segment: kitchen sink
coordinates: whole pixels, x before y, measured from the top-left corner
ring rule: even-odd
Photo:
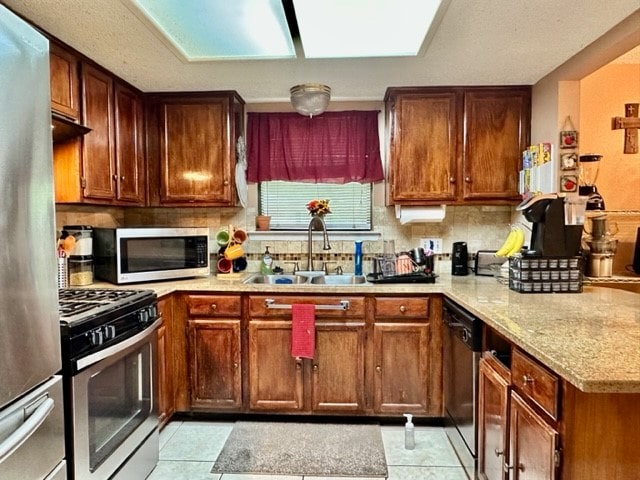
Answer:
[[[346,274],[340,275],[313,275],[315,276],[281,274],[273,275],[254,274],[245,280],[243,284],[266,284],[275,285],[279,284],[286,285],[302,285],[306,284],[319,285],[361,285],[367,283],[365,276],[361,275]]]
[[[312,277],[309,282],[312,284],[341,285],[357,285],[366,283],[366,277],[362,275],[356,275],[344,274],[342,275],[325,275]]]
[[[246,279],[243,283],[248,284],[282,284],[286,285],[297,284],[307,284],[309,279],[305,276],[293,275],[280,274],[276,275],[269,275],[255,274]]]

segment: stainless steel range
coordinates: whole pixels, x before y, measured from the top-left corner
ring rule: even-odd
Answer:
[[[65,395],[66,446],[70,480],[145,479],[158,461],[158,447],[156,384],[157,329],[161,321],[157,314],[155,293],[147,290],[83,289],[59,290],[62,351],[62,364]]]

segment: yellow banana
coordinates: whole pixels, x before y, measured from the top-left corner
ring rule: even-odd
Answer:
[[[515,234],[515,239],[512,246],[511,250],[507,253],[506,257],[510,257],[520,252],[524,244],[525,238],[524,231],[519,227],[514,228]]]
[[[496,251],[495,256],[498,257],[506,257],[508,253],[513,249],[514,243],[516,239],[516,231],[512,228],[509,233],[502,246]]]

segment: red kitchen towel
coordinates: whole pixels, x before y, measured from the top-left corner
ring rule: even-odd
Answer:
[[[292,311],[291,351],[292,357],[310,358],[314,358],[315,348],[315,305],[311,304],[292,304]]]

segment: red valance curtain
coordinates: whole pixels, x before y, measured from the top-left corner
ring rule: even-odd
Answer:
[[[296,113],[248,113],[247,138],[247,179],[251,182],[259,182],[277,180],[317,183],[345,183],[352,182],[367,183],[382,180],[384,176],[380,154],[377,111],[344,111],[342,112],[326,112],[318,116],[306,117]]]

